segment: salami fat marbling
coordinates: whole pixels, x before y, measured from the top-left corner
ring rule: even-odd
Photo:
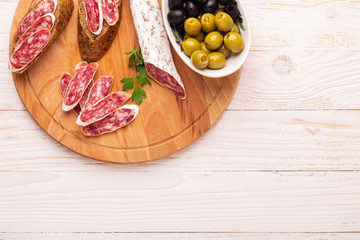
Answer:
[[[95,104],[83,110],[79,116],[78,117],[76,123],[81,126],[86,126],[102,119],[109,115],[115,111],[120,107],[130,98],[130,94],[125,93],[125,92],[120,91],[118,92],[114,92],[100,100]]]
[[[64,111],[68,111],[74,108],[79,102],[88,86],[93,79],[98,67],[98,65],[95,61],[95,63],[91,63],[82,68],[80,68],[80,70],[76,72],[74,76],[70,82],[66,92],[66,94],[64,98],[62,108]]]
[[[139,111],[139,107],[136,105],[124,105],[106,117],[101,120],[84,127],[83,126],[81,130],[85,136],[96,136],[101,135],[107,133],[113,132],[121,128],[126,126],[134,120],[137,116]]]

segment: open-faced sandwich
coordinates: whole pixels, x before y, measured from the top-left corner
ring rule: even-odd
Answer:
[[[80,52],[82,59],[88,62],[95,62],[102,58],[104,54],[108,51],[114,39],[119,28],[121,9],[121,0],[79,0],[78,25],[78,39]]]

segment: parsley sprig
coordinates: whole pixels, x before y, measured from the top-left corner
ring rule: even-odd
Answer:
[[[134,88],[131,98],[136,104],[141,105],[142,101],[146,98],[146,93],[141,87],[147,84],[151,86],[151,82],[146,78],[150,75],[146,72],[144,61],[140,53],[140,48],[136,49],[131,51],[129,51],[124,54],[129,55],[130,55],[129,60],[128,66],[130,67],[134,66],[134,77],[132,78],[123,78],[120,82],[125,83],[122,88],[123,91],[128,91]]]

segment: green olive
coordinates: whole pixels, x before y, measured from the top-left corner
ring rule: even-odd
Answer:
[[[206,47],[211,50],[214,50],[218,48],[222,45],[223,41],[223,37],[219,32],[215,31],[211,32],[206,36],[204,42],[205,40]]]
[[[205,42],[201,42],[200,45],[200,49],[206,52],[206,54],[208,54],[212,52],[211,50],[207,48]]]
[[[184,39],[185,40],[189,38],[194,38],[200,42],[204,41],[205,36],[203,32],[201,30],[200,33],[195,36],[190,36],[189,34],[185,34]]]
[[[193,17],[189,17],[191,18],[186,19],[184,24],[184,28],[186,33],[192,36],[195,36],[200,33],[201,29],[201,24],[199,20]]]
[[[217,28],[219,31],[228,32],[231,30],[234,24],[233,19],[227,13],[223,12],[220,12],[215,15],[215,24]]]
[[[225,35],[224,40],[224,44],[226,48],[227,48],[231,51],[236,53],[240,52],[244,49],[244,45],[245,45],[244,41],[240,34],[233,32],[229,32]]]
[[[235,22],[230,31],[230,32],[234,32],[239,33],[240,32],[238,27],[236,23]]]
[[[222,53],[217,52],[213,52],[207,55],[208,59],[208,68],[213,69],[219,69],[225,66],[226,62],[226,58],[225,57]]]
[[[215,30],[216,28],[215,22],[215,18],[213,14],[209,13],[206,13],[202,15],[200,21],[201,21],[201,25],[202,29],[205,33],[208,33]]]
[[[216,10],[215,11],[213,14],[215,15],[220,12],[224,12],[223,9],[219,8]]]
[[[185,54],[190,57],[193,52],[200,49],[200,42],[193,38],[189,38],[182,42],[182,47]]]
[[[192,53],[191,58],[192,63],[196,68],[200,69],[205,68],[208,64],[208,58],[206,52],[202,50],[197,50]]]
[[[224,46],[224,44],[222,44],[220,48],[215,51],[222,53],[222,55],[223,53],[226,58],[230,56],[231,52],[231,51]]]

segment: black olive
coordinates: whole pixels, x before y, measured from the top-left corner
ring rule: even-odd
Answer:
[[[182,9],[183,8],[183,4],[182,0],[170,0],[168,1],[170,10],[178,9]]]
[[[195,0],[196,3],[200,5],[201,4],[203,4],[207,1],[205,0]]]
[[[176,10],[171,10],[167,15],[168,20],[170,24],[174,24],[175,25],[183,23],[185,19],[185,12],[183,10],[179,10],[180,9]]]
[[[217,0],[218,4],[225,6],[230,4],[232,1],[233,0]]]
[[[200,12],[199,13],[199,9],[198,7],[194,2],[190,0],[190,1],[187,2],[185,8],[186,13],[187,17],[193,17],[197,18],[198,17]]]
[[[224,10],[226,13],[230,15],[234,22],[236,22],[240,15],[240,13],[237,7],[238,6],[233,5],[229,5],[225,7]]]
[[[179,36],[180,34],[182,38],[183,37],[185,36],[184,23],[180,24],[175,26],[175,30],[179,33]]]
[[[207,0],[203,6],[203,11],[207,13],[211,13],[218,9],[218,4],[216,0]]]

